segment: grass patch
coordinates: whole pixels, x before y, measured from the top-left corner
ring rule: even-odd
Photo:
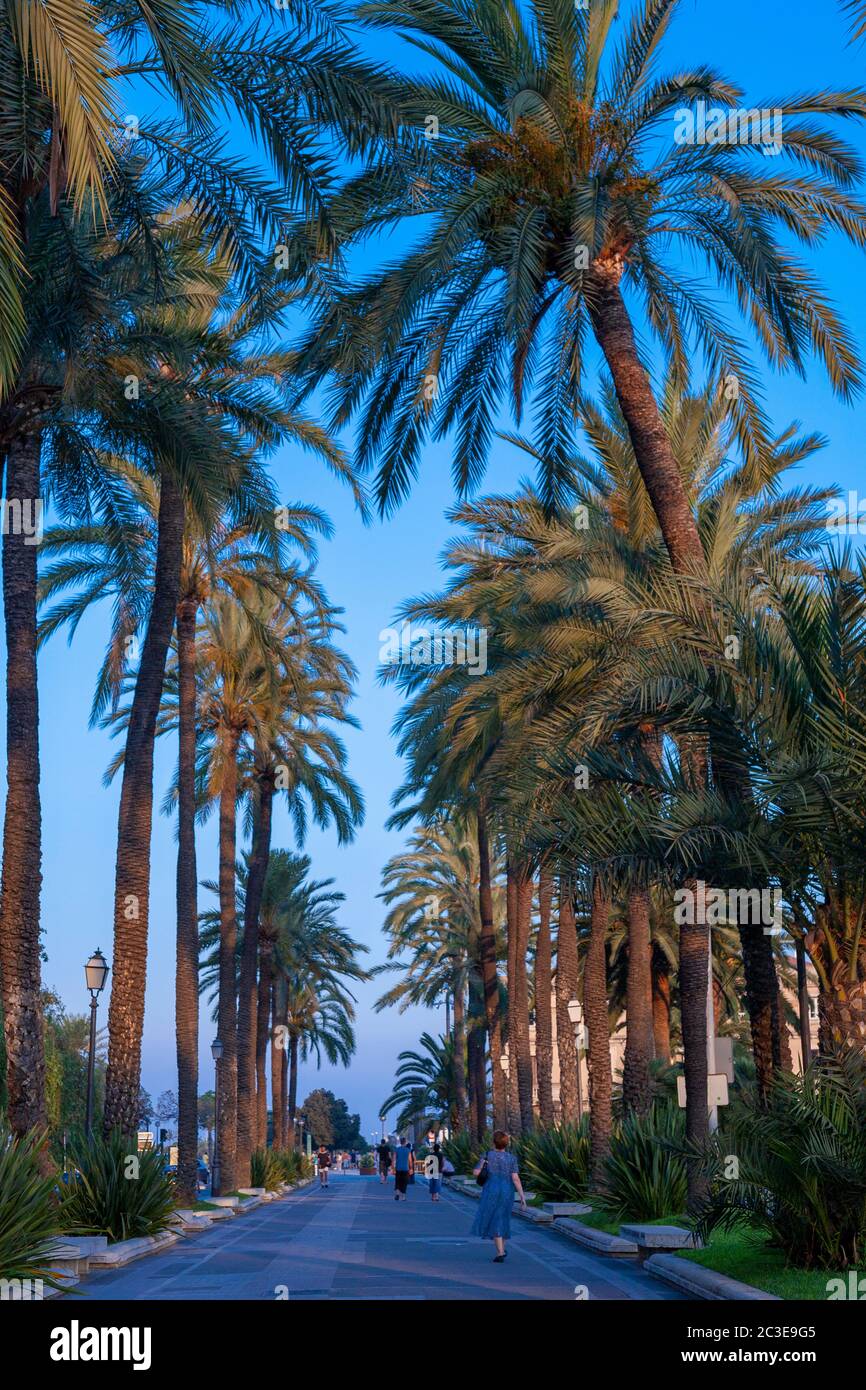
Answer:
[[[827,1282],[833,1275],[832,1271],[806,1271],[787,1267],[783,1252],[768,1245],[763,1237],[751,1233],[742,1226],[730,1232],[715,1232],[705,1250],[682,1252],[680,1257],[787,1300],[827,1300]]]
[[[194,1211],[214,1211],[222,1209],[215,1204],[201,1199],[194,1203],[191,1209]]]

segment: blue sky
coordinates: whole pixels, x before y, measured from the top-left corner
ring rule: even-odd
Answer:
[[[384,830],[391,796],[403,775],[389,732],[399,697],[375,682],[380,634],[402,599],[440,584],[439,558],[450,532],[444,514],[452,499],[449,450],[440,444],[427,450],[420,479],[409,501],[389,520],[363,526],[345,489],[299,451],[282,450],[271,465],[284,500],[312,500],[327,511],[335,524],[335,537],[321,546],[320,574],[332,599],[345,610],[343,645],[360,669],[355,710],[363,728],[348,733],[350,768],[367,801],[367,818],[353,846],[338,849],[334,835],[312,831],[307,844],[316,878],[332,876],[346,896],[343,924],[370,948],[369,963],[383,960],[382,905],[377,900],[381,868],[406,837]],[[114,749],[106,733],[86,728],[93,686],[106,635],[106,616],[94,611],[83,624],[71,649],[56,638],[40,656],[44,846],[43,916],[46,984],[60,993],[70,1011],[85,1011],[83,963],[96,945],[110,955],[118,786],[105,790],[101,776]],[[833,0],[724,0],[684,0],[667,47],[666,69],[706,61],[744,86],[751,104],[772,105],[773,96],[811,89],[860,85],[866,78],[866,49],[846,47],[845,24]],[[142,1080],[153,1096],[176,1085],[174,1046],[174,825],[159,815],[154,825],[150,944]],[[350,1071],[303,1069],[300,1096],[319,1084],[330,1086],[361,1114],[365,1133],[375,1128],[379,1104],[390,1088],[398,1051],[413,1046],[424,1029],[438,1030],[442,1017],[421,1012],[375,1014],[371,1006],[383,986],[375,983],[359,991],[358,1051]],[[864,407],[837,402],[816,365],[805,381],[765,376],[766,406],[779,429],[794,419],[829,436],[829,447],[802,471],[803,481],[829,481],[864,493]],[[812,261],[857,336],[866,339],[866,257],[834,239]],[[494,448],[485,487],[505,491],[515,486],[524,466],[504,445]],[[199,877],[216,877],[214,826],[200,833]],[[215,1029],[202,1011],[200,1090],[213,1084],[209,1045]],[[159,748],[156,767],[157,807],[174,766],[174,745]],[[292,845],[290,826],[281,808],[275,818],[274,846]],[[396,56],[397,48],[378,34],[367,44],[378,56]],[[106,997],[99,1015],[106,1022]]]

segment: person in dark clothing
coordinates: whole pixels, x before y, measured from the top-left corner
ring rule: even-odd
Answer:
[[[414,1173],[414,1156],[411,1148],[402,1137],[395,1152],[395,1201],[406,1200],[407,1188],[410,1178]]]
[[[322,1144],[317,1153],[317,1165],[320,1182],[320,1188],[328,1188],[328,1176],[332,1161],[331,1155],[328,1149]]]
[[[387,1142],[383,1139],[377,1149],[379,1165],[380,1183],[386,1183],[390,1170],[392,1162],[392,1152],[390,1147]]]

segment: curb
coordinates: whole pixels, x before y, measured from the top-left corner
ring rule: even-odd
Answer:
[[[645,1261],[643,1269],[662,1281],[700,1299],[714,1301],[785,1301],[776,1296],[738,1281],[675,1255],[657,1253]]]

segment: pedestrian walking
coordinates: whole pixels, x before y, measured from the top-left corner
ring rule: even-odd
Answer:
[[[494,1132],[494,1148],[486,1153],[474,1170],[475,1176],[482,1181],[481,1198],[470,1233],[485,1239],[493,1239],[496,1247],[494,1262],[501,1263],[506,1259],[505,1241],[510,1237],[510,1220],[515,1191],[519,1196],[522,1208],[527,1207],[515,1157],[507,1151],[510,1137],[501,1129]]]
[[[383,1139],[378,1146],[377,1151],[379,1164],[380,1182],[384,1184],[387,1182],[392,1162],[392,1152],[386,1140]]]
[[[401,1138],[396,1149],[394,1158],[395,1178],[395,1201],[406,1200],[408,1182],[414,1171],[414,1157],[412,1151],[405,1138]]]
[[[330,1151],[322,1144],[317,1151],[317,1166],[320,1183],[320,1188],[327,1188],[329,1171],[332,1161]]]
[[[411,1161],[409,1181],[409,1185],[415,1185],[415,1173],[416,1163],[414,1142],[410,1142],[408,1146],[411,1154]]]
[[[441,1180],[441,1151],[438,1142],[424,1159],[424,1169],[432,1202],[438,1202],[440,1198]]]

